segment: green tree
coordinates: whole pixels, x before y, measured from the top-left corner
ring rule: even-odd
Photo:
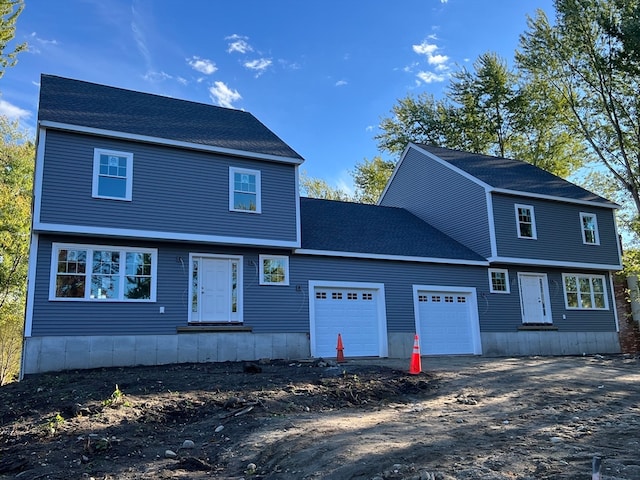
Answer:
[[[302,196],[313,198],[347,201],[353,201],[353,198],[346,192],[338,188],[331,187],[326,181],[321,179],[307,176],[304,171],[300,176],[300,192]]]
[[[17,62],[17,54],[22,51],[26,50],[27,44],[23,43],[13,46],[9,46],[15,35],[15,28],[17,19],[24,8],[24,0],[0,0],[0,78],[4,75],[6,68],[11,67]]]
[[[22,340],[28,261],[31,203],[34,153],[34,146],[26,134],[20,131],[16,123],[12,123],[5,117],[0,116],[0,301],[0,386],[12,380],[18,375]]]
[[[433,96],[425,94],[400,100],[392,109],[392,116],[382,119],[380,126],[382,132],[375,137],[381,150],[396,154],[402,151],[408,142],[423,143],[478,153],[516,158],[534,164],[561,176],[568,175],[581,165],[585,159],[583,146],[567,133],[561,121],[567,106],[563,99],[532,75],[526,77],[508,68],[507,63],[495,54],[486,52],[475,61],[473,72],[463,69],[453,74],[450,84],[443,99],[435,100]]]
[[[385,160],[378,156],[376,156],[371,160],[364,159],[361,163],[357,163],[354,170],[350,172],[353,178],[356,190],[355,197],[356,201],[363,203],[375,204],[383,191],[393,171],[395,164],[393,161]]]
[[[640,94],[640,59],[637,48],[640,40],[626,37],[638,27],[640,19],[639,0],[555,0],[556,16],[555,23],[551,24],[542,10],[528,20],[528,29],[521,37],[516,59],[520,69],[541,80],[569,106],[565,123],[571,134],[582,142],[599,164],[631,198],[635,219],[640,215]]]

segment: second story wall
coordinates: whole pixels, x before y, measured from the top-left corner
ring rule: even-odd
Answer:
[[[235,157],[218,154],[52,130],[46,130],[46,139],[37,170],[41,191],[36,191],[35,229],[54,230],[60,225],[86,228],[87,233],[97,229],[112,229],[117,236],[131,230],[137,236],[199,240],[226,243],[241,243],[248,238],[252,243],[279,246],[291,246],[298,243],[297,196],[296,165]],[[94,159],[95,149],[131,154],[132,179],[129,200],[96,198],[94,183]],[[233,172],[251,174],[243,180],[258,181],[258,194],[243,196],[253,202],[258,198],[258,211],[233,211]],[[236,184],[237,189],[242,190],[245,186]]]
[[[489,223],[485,191],[483,187],[412,147],[408,151],[399,164],[380,202],[384,206],[402,207],[484,257],[491,256],[491,245]]]
[[[618,243],[613,210],[608,208],[492,193],[492,200],[498,257],[503,257],[589,264],[618,265],[620,261],[618,253]],[[520,231],[519,221],[527,222],[526,218],[518,218],[518,207],[522,213],[532,212],[532,227],[525,226],[525,235]],[[589,226],[587,234],[583,230],[584,221]]]

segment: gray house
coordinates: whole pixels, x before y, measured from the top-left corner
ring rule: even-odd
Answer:
[[[345,356],[409,357],[415,333],[419,333],[423,355],[468,354],[503,355],[599,353],[620,351],[610,273],[621,267],[614,216],[616,205],[523,162],[415,145],[409,145],[377,206],[303,198],[298,195],[298,169],[304,159],[249,113],[43,74],[39,109],[32,239],[22,373],[109,366],[281,358],[335,357],[338,332],[342,335]]]

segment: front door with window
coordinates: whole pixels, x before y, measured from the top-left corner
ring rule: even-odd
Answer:
[[[547,279],[546,274],[522,273],[518,273],[523,324],[529,324],[552,323],[551,317]]]
[[[191,322],[236,322],[241,321],[239,295],[240,281],[240,258],[228,258],[206,257],[193,257],[191,262],[192,276],[191,296],[192,301]]]

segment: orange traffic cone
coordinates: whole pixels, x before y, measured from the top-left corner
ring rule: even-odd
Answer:
[[[345,361],[344,355],[343,351],[344,351],[342,340],[340,332],[338,335],[337,344],[337,349],[336,347],[337,353],[337,357],[336,362],[341,363]]]
[[[413,351],[410,364],[409,373],[412,374],[420,374],[422,370],[421,369],[421,359],[420,354],[419,339],[417,333],[414,338],[414,342]]]

